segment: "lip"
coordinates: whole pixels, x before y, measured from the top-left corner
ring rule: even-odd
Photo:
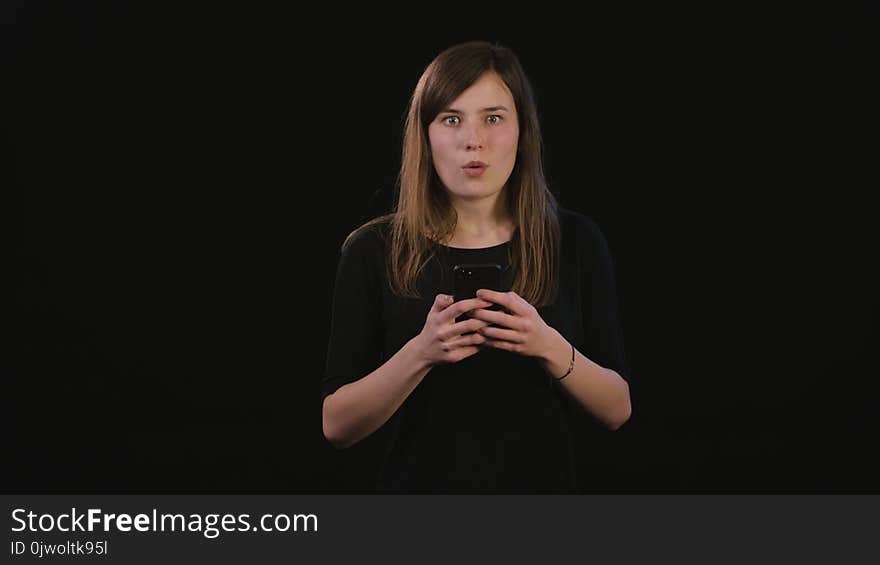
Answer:
[[[465,174],[471,177],[477,177],[482,175],[485,171],[487,167],[480,167],[478,168],[464,168],[463,170]]]
[[[461,168],[465,174],[471,177],[477,177],[482,175],[489,166],[485,163],[478,161],[473,161]]]
[[[489,165],[481,161],[472,161],[461,167],[464,168],[479,166],[485,168]]]

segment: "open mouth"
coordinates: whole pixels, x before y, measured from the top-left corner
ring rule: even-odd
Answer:
[[[462,168],[467,169],[484,169],[489,166],[485,163],[477,161],[472,161],[467,164]]]
[[[476,166],[466,166],[462,168],[465,174],[471,177],[479,176],[483,174],[487,167],[487,165],[478,165]]]
[[[486,163],[479,161],[472,161],[463,166],[462,168],[465,174],[471,177],[476,177],[482,175],[488,166]]]

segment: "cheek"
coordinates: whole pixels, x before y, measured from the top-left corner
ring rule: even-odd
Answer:
[[[441,136],[430,136],[429,141],[431,150],[431,154],[436,166],[442,166],[449,161],[450,149],[450,143],[448,139],[445,139]]]
[[[515,145],[519,136],[519,128],[517,123],[508,123],[495,130],[495,142],[500,146],[508,147],[511,145]]]
[[[514,128],[500,132],[496,140],[496,146],[506,154],[515,154],[517,149],[518,141],[518,130]]]

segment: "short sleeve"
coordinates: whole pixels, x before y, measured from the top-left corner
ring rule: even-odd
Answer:
[[[579,233],[582,239],[581,250],[582,312],[585,336],[588,350],[583,352],[588,358],[602,366],[614,370],[631,385],[631,375],[626,363],[619,312],[612,257],[605,237],[595,222],[583,215],[578,215]]]
[[[383,327],[382,308],[382,290],[384,267],[384,256],[381,239],[376,226],[370,226],[354,235],[342,250],[337,268],[332,299],[330,331],[324,376],[321,387],[321,400],[336,391],[339,387],[359,379],[373,371],[381,364]]]

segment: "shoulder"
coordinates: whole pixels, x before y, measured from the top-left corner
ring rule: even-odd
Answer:
[[[343,241],[338,258],[337,277],[344,281],[360,281],[352,284],[366,284],[370,281],[378,280],[384,275],[385,255],[383,236],[383,227],[380,222],[372,220],[352,231]]]
[[[606,242],[605,237],[597,223],[593,219],[587,215],[576,211],[567,209],[560,207],[559,210],[560,227],[563,239],[574,240],[578,246],[585,246],[589,249],[600,249],[606,246]]]
[[[385,243],[388,237],[390,226],[390,220],[385,217],[380,217],[369,221],[355,229],[347,236],[342,245],[341,250],[342,255],[347,256],[355,255],[384,256]]]

